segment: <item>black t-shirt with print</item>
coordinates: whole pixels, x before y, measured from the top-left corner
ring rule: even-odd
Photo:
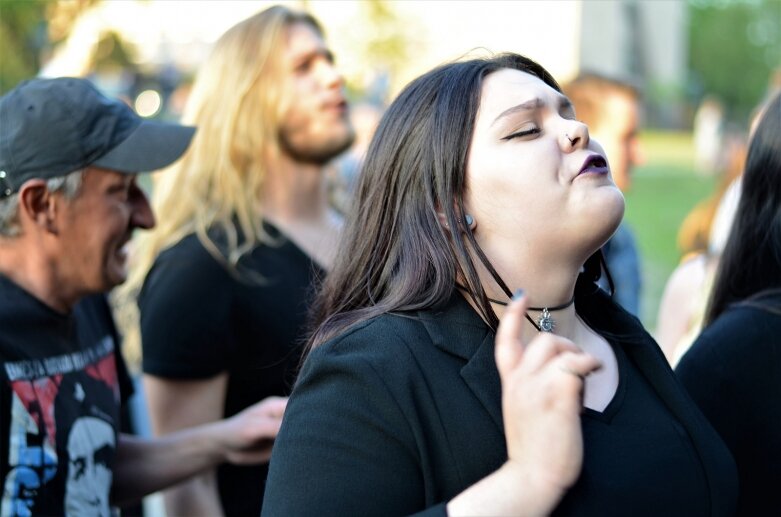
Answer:
[[[117,347],[118,339],[105,297],[101,295],[90,296],[79,302],[69,314],[60,314],[0,274],[0,472],[3,483],[0,515],[105,515],[109,510],[109,496],[119,423],[120,404],[133,390]]]
[[[313,285],[324,272],[300,249],[269,223],[263,226],[274,240],[274,244],[259,245],[243,256],[234,271],[230,271],[206,250],[195,234],[189,235],[160,254],[147,276],[138,299],[143,349],[143,369],[145,373],[171,380],[190,380],[207,379],[224,372],[229,375],[223,416],[228,417],[269,396],[285,396],[290,393],[300,362],[307,312],[313,293]],[[217,478],[222,507],[227,515],[259,515],[268,465],[240,466],[225,464],[217,469]],[[210,235],[222,249],[225,241],[217,231]]]

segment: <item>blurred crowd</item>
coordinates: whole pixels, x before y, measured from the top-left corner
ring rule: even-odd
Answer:
[[[446,63],[417,77],[390,102],[351,99],[323,28],[313,15],[274,5],[234,25],[218,39],[190,82],[168,67],[158,77],[122,76],[120,88],[96,88],[99,78],[38,78],[22,82],[0,99],[0,460],[3,515],[110,515],[114,512],[191,515],[762,515],[772,511],[781,474],[781,109],[779,85],[772,82],[745,128],[728,127],[720,100],[706,96],[693,118],[697,173],[718,177],[716,192],[693,208],[679,229],[680,263],[666,284],[653,337],[640,321],[644,261],[632,226],[622,219],[635,168],[647,160],[640,140],[644,86],[588,71],[561,85],[541,64],[515,53],[495,54]],[[165,509],[134,506],[146,495],[163,490]]]

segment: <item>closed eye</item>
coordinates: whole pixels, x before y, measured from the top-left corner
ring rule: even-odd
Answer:
[[[541,129],[538,127],[534,127],[529,129],[515,132],[501,139],[507,141],[516,138],[528,136],[537,134],[541,132]]]

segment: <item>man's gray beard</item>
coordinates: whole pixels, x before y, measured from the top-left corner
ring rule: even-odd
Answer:
[[[343,139],[336,141],[324,143],[318,147],[313,147],[295,146],[288,138],[284,131],[280,131],[279,140],[282,151],[296,162],[320,166],[324,166],[334,158],[348,149],[353,143],[355,139],[355,133],[352,129]]]

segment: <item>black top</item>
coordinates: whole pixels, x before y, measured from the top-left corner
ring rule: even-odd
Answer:
[[[737,465],[740,483],[738,506],[739,514],[747,516],[778,514],[778,493],[781,482],[781,314],[754,307],[737,305],[727,310],[705,329],[682,359],[675,370],[692,396],[731,450]],[[777,294],[761,300],[781,312],[781,296]]]
[[[585,447],[582,473],[578,481],[570,490],[553,515],[597,515],[601,516],[650,515],[680,515],[693,516],[709,514],[709,494],[701,463],[693,450],[691,440],[685,430],[654,392],[653,388],[628,358],[621,345],[613,340],[611,344],[617,359],[619,374],[619,383],[615,396],[602,412],[586,408],[581,419]]]
[[[447,501],[500,467],[507,459],[501,411],[501,389],[493,351],[494,334],[460,295],[455,294],[444,308],[401,314],[387,314],[362,323],[314,350],[306,362],[290,400],[272,458],[263,515],[402,515],[421,512],[443,516]],[[636,319],[617,306],[599,288],[578,285],[575,308],[588,325],[613,343],[619,360],[621,388],[603,415],[593,412],[583,418],[585,461],[583,475],[556,511],[563,515],[731,515],[737,493],[735,467],[727,450],[675,378],[660,350]]]
[[[116,451],[120,404],[132,391],[132,386],[117,348],[117,336],[105,298],[101,295],[87,297],[77,304],[69,314],[59,314],[4,276],[0,275],[0,478],[4,487],[0,508],[1,515],[108,515],[113,463]]]
[[[143,369],[145,373],[169,379],[207,379],[223,372],[229,372],[224,415],[228,417],[269,396],[287,396],[291,390],[299,364],[306,315],[315,277],[323,271],[305,254],[270,224],[265,229],[279,242],[279,246],[259,245],[239,260],[238,272],[231,272],[208,252],[193,233],[159,255],[146,279],[138,300],[143,348]],[[259,515],[267,466],[242,466],[224,465],[218,468],[218,485],[223,508],[228,515]],[[218,235],[212,235],[220,246],[223,242]]]

